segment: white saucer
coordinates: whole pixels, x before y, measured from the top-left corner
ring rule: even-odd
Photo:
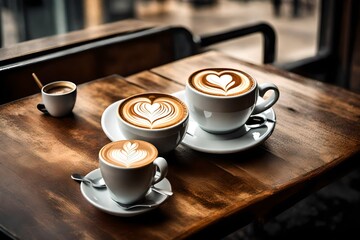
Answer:
[[[203,152],[219,154],[235,153],[249,149],[263,143],[272,133],[275,127],[276,119],[275,113],[272,108],[271,108],[255,116],[260,116],[268,120],[260,127],[254,128],[245,127],[229,134],[212,134],[202,130],[194,120],[190,116],[188,130],[182,142],[185,145],[195,150]],[[171,94],[186,102],[185,95],[185,91],[181,91]],[[264,101],[260,96],[258,101]]]
[[[111,141],[126,140],[126,139],[123,135],[118,125],[117,118],[117,111],[118,107],[123,100],[120,100],[113,103],[106,108],[102,115],[101,120],[101,125],[103,130],[106,135]]]
[[[182,142],[182,144],[198,151],[210,153],[224,154],[237,152],[246,150],[256,146],[264,142],[272,133],[275,127],[276,120],[275,111],[271,108],[258,115],[260,115],[267,119],[266,123],[260,127],[252,129],[247,127],[238,131],[227,134],[215,135],[202,130],[194,120],[190,116],[188,130]],[[102,115],[101,124],[103,130],[108,138],[112,141],[122,140],[126,139],[122,134],[117,122],[117,108],[122,100],[113,103],[106,108]],[[184,91],[180,91],[172,94],[182,100],[186,103]],[[264,101],[260,96],[258,101]]]
[[[155,192],[151,191],[146,195],[146,199],[154,201],[157,205],[153,207],[149,208],[136,208],[127,210],[123,209],[114,201],[110,197],[109,192],[107,188],[100,189],[96,189],[81,182],[80,186],[81,192],[85,199],[91,203],[92,205],[101,210],[112,215],[127,217],[129,217],[144,213],[154,209],[161,205],[166,199],[167,201],[168,196],[162,195]],[[166,190],[171,191],[171,185],[169,181],[165,178],[154,186]],[[87,174],[86,177],[94,179],[101,177],[101,173],[99,168]]]

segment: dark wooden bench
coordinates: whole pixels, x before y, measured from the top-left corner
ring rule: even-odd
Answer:
[[[44,84],[52,81],[61,80],[68,80],[79,84],[105,76],[113,74],[119,74],[125,76],[161,65],[199,53],[203,51],[213,44],[255,33],[261,33],[264,37],[264,63],[272,63],[275,58],[275,34],[272,28],[265,23],[259,23],[204,36],[195,36],[186,28],[179,26],[160,26],[147,29],[118,36],[112,36],[107,38],[89,42],[74,46],[66,47],[43,54],[38,53],[33,57],[26,56],[19,61],[8,62],[4,65],[0,66],[0,77],[2,87],[0,93],[1,96],[0,103],[4,103],[39,92],[37,85],[33,81],[31,74],[35,72]]]

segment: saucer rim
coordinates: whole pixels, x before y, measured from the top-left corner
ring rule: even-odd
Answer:
[[[115,139],[106,126],[105,122],[106,120],[106,116],[107,116],[112,113],[109,112],[114,108],[114,109],[118,109],[117,108],[123,100],[123,99],[116,101],[109,105],[103,112],[101,118],[101,125],[102,129],[107,137],[112,141],[116,141],[121,139]],[[120,134],[123,138],[124,139],[126,139],[122,134],[121,130],[119,128],[118,130]]]
[[[157,208],[165,202],[170,196],[160,195],[161,199],[159,200],[157,205],[150,208],[138,208],[126,210],[119,207],[115,209],[110,208],[112,207],[107,207],[96,202],[91,199],[91,194],[88,194],[89,190],[93,192],[93,191],[102,192],[107,195],[109,195],[107,188],[103,189],[96,189],[89,186],[83,183],[80,183],[80,189],[83,196],[89,203],[98,209],[109,214],[117,216],[126,217],[130,217],[138,215],[153,210]],[[154,185],[167,190],[172,191],[171,184],[167,178],[163,178],[165,179]],[[86,177],[97,178],[101,176],[100,168],[97,168],[86,174]],[[114,206],[116,206],[116,202],[114,200]],[[108,199],[112,201],[112,199]]]
[[[186,137],[183,138],[182,144],[192,149],[200,152],[216,154],[228,154],[242,152],[253,148],[259,145],[260,145],[268,139],[272,134],[275,128],[275,122],[272,127],[268,129],[270,130],[263,134],[261,140],[254,140],[252,144],[245,147],[242,147],[230,149],[223,149],[207,148],[203,148],[187,143],[185,139]],[[237,138],[238,139],[250,133],[253,130],[249,130],[246,134]]]

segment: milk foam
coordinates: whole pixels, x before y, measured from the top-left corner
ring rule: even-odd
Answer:
[[[152,145],[146,142],[138,140],[131,140],[127,141],[126,140],[118,142],[113,142],[107,145],[101,150],[101,154],[102,158],[108,162],[119,166],[128,168],[135,167],[139,167],[145,165],[154,160],[157,156],[157,149]]]
[[[128,99],[123,105],[120,109],[119,113],[122,118],[132,124],[141,127],[151,129],[156,129],[168,127],[176,124],[183,120],[187,113],[187,108],[178,100],[170,96],[159,94],[144,94],[146,95],[137,96],[133,98]]]
[[[109,152],[109,157],[113,160],[118,162],[121,164],[125,165],[126,167],[130,167],[131,165],[135,163],[143,160],[147,157],[148,153],[146,150],[138,149],[140,144],[136,143],[127,142],[123,145],[123,149],[114,149],[110,151]]]
[[[250,90],[254,85],[254,80],[240,71],[219,69],[219,70],[213,69],[215,70],[207,70],[201,71],[192,76],[190,80],[190,84],[196,89],[201,92],[212,95],[219,96],[232,96],[244,93]]]

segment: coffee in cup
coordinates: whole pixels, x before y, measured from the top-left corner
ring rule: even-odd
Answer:
[[[48,94],[52,94],[59,95],[67,93],[72,91],[73,89],[73,88],[66,86],[54,86],[54,87],[47,89],[44,91]]]
[[[129,204],[137,201],[144,197],[152,185],[156,184],[166,177],[167,171],[167,163],[165,159],[158,156],[158,152],[155,146],[147,142],[139,140],[121,140],[106,144],[99,152],[99,160],[101,173],[108,188],[112,199],[123,204]]]
[[[120,128],[124,136],[128,139],[140,139],[154,144],[160,153],[168,152],[174,149],[182,140],[185,134],[188,123],[188,119],[189,115],[187,106],[181,100],[174,96],[168,94],[158,93],[145,93],[142,94],[131,96],[121,102],[118,108],[118,120]]]
[[[192,75],[189,80],[189,85],[194,89],[199,92],[209,95],[214,96],[236,96],[247,92],[254,88],[255,84],[254,79],[247,74],[240,71],[229,69],[209,69],[200,71],[196,74]]]
[[[276,85],[270,83],[258,84],[256,80],[246,72],[237,69],[221,68],[211,68],[207,69],[202,69],[191,74],[187,81],[185,95],[191,117],[195,120],[202,129],[211,133],[217,134],[228,133],[240,128],[244,125],[251,115],[260,113],[272,107],[277,101],[279,97],[279,91]],[[265,101],[258,101],[258,96],[263,97],[268,90],[274,91]]]
[[[37,108],[41,111],[55,117],[62,117],[67,115],[71,113],[74,107],[76,101],[77,91],[77,87],[74,83],[67,81],[55,81],[57,82],[52,82],[44,86],[41,90],[43,104],[37,104]]]
[[[119,141],[119,142],[106,145],[100,152],[102,159],[110,164],[123,168],[132,168],[141,167],[150,163],[157,157],[157,149],[151,144],[145,143],[147,142],[136,140],[131,141]]]

